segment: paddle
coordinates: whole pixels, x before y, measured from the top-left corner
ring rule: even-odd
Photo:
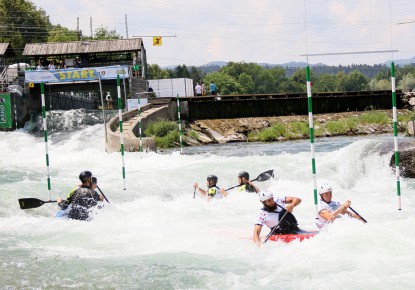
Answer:
[[[20,205],[21,209],[27,209],[36,208],[41,206],[46,203],[52,203],[57,202],[56,200],[44,201],[34,198],[23,198],[18,200]]]
[[[280,224],[283,220],[288,212],[289,211],[286,211],[279,222],[277,224],[270,232],[266,237],[266,238],[263,243],[263,244],[267,242],[268,240],[273,234],[277,229]]]
[[[100,192],[104,198],[109,204],[110,202],[109,201],[101,190],[97,184],[97,187]]]
[[[256,178],[252,180],[251,181],[251,182],[256,181],[260,181],[260,182],[268,180],[273,177],[274,177],[274,173],[273,175],[274,170],[269,170],[267,171],[262,173]],[[241,185],[238,185],[231,187],[225,190],[227,191],[232,189],[236,187],[238,187]]]
[[[367,223],[367,221],[361,216],[352,208],[349,206],[349,209],[355,213],[359,218],[361,218],[364,223]]]

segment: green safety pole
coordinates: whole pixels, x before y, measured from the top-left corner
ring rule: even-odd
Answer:
[[[180,151],[182,155],[183,152],[182,135],[181,119],[180,114],[180,107],[179,94],[177,94],[177,101],[178,117],[178,121],[180,141]]]
[[[139,146],[140,158],[142,158],[142,135],[141,118],[141,108],[140,99],[138,96],[138,109],[139,119],[138,123],[139,127]]]
[[[122,159],[122,172],[124,184],[124,190],[126,190],[126,182],[125,169],[124,150],[124,142],[123,133],[122,114],[122,101],[120,87],[120,78],[118,73],[117,76],[117,96],[118,100],[119,118],[120,140],[120,144],[121,148],[120,148]]]
[[[396,175],[397,190],[398,200],[398,210],[401,210],[401,202],[400,181],[399,156],[398,145],[398,133],[397,126],[398,122],[397,118],[396,97],[395,75],[395,73],[394,62],[391,62],[391,76],[392,94],[393,116],[394,138],[394,147],[395,161],[396,171],[395,169]]]
[[[313,116],[312,109],[312,97],[311,90],[310,69],[308,65],[306,68],[307,90],[308,107],[309,121],[310,143],[311,146],[312,170],[314,186],[314,202],[316,210],[316,217],[318,217],[318,208],[317,201],[318,203],[317,194],[316,170],[315,157],[314,134]]]
[[[45,101],[44,88],[44,84],[43,82],[40,84],[41,88],[41,96],[42,112],[42,116],[44,135],[45,146],[46,158],[47,174],[47,178],[48,192],[49,200],[51,200],[51,186],[50,177],[49,162],[48,143],[47,125],[46,114]]]

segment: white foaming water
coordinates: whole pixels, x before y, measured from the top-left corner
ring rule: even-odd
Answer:
[[[273,168],[276,173],[276,179],[256,184],[261,188],[269,188],[282,195],[302,197],[302,204],[293,211],[303,229],[317,230],[314,222],[315,210],[310,155],[306,140],[290,143],[226,145],[226,154],[222,154],[221,146],[205,146],[213,152],[184,155],[169,151],[163,154],[149,153],[125,153],[127,190],[123,191],[121,153],[108,154],[104,152],[103,125],[93,125],[67,134],[60,132],[53,136],[49,145],[52,189],[52,199],[65,196],[78,183],[77,176],[83,170],[91,170],[98,179],[98,184],[111,203],[99,211],[92,222],[55,219],[57,204],[45,204],[39,208],[22,211],[18,205],[17,198],[30,197],[48,200],[44,138],[33,136],[23,131],[0,133],[0,180],[2,196],[0,207],[0,282],[4,288],[157,289],[414,289],[415,256],[412,250],[415,222],[414,205],[414,181],[404,178],[401,183],[403,211],[397,211],[396,181],[389,165],[391,154],[383,155],[376,150],[378,144],[392,142],[390,137],[354,139],[348,138],[332,139],[344,145],[330,151],[330,139],[316,144],[317,152],[316,157],[318,180],[330,182],[334,189],[334,200],[352,199],[352,207],[368,220],[367,224],[347,218],[339,219],[318,236],[306,241],[287,244],[269,242],[258,249],[251,241],[254,220],[261,206],[256,196],[251,193],[232,192],[229,198],[207,202],[198,195],[193,199],[193,183],[197,182],[204,188],[207,174],[216,174],[219,178],[219,186],[227,188],[237,184],[237,172],[247,170],[253,179],[260,173]],[[234,145],[234,155],[228,152]],[[261,148],[266,148],[267,154],[262,153]]]

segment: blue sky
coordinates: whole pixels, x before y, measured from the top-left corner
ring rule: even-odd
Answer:
[[[334,53],[364,51],[400,50],[395,53],[324,56],[309,56],[309,63],[324,63],[329,65],[368,64],[382,63],[391,59],[407,59],[415,56],[415,0],[304,0],[276,0],[153,0],[149,1],[137,0],[31,0],[34,4],[46,10],[53,24],[59,24],[75,30],[78,16],[83,35],[90,35],[90,17],[92,17],[93,30],[101,26],[114,29],[125,38],[126,34],[125,15],[127,15],[129,36],[177,36],[163,38],[163,46],[153,47],[151,37],[143,37],[149,63],[163,66],[182,64],[199,66],[213,61],[237,61],[279,64],[291,61],[307,61],[303,54]],[[407,24],[397,23],[412,22]]]

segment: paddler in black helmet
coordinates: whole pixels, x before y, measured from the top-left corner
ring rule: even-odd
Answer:
[[[260,189],[253,184],[249,179],[249,173],[245,171],[241,171],[238,175],[238,181],[239,185],[238,187],[238,191],[242,191],[259,193],[260,191]]]
[[[226,197],[228,193],[223,188],[219,188],[217,185],[218,180],[217,176],[211,174],[207,176],[207,179],[206,184],[208,188],[206,191],[198,186],[198,183],[194,183],[193,187],[194,185],[195,190],[197,189],[199,193],[203,196],[207,196],[208,201],[212,199],[213,198],[219,198]]]

